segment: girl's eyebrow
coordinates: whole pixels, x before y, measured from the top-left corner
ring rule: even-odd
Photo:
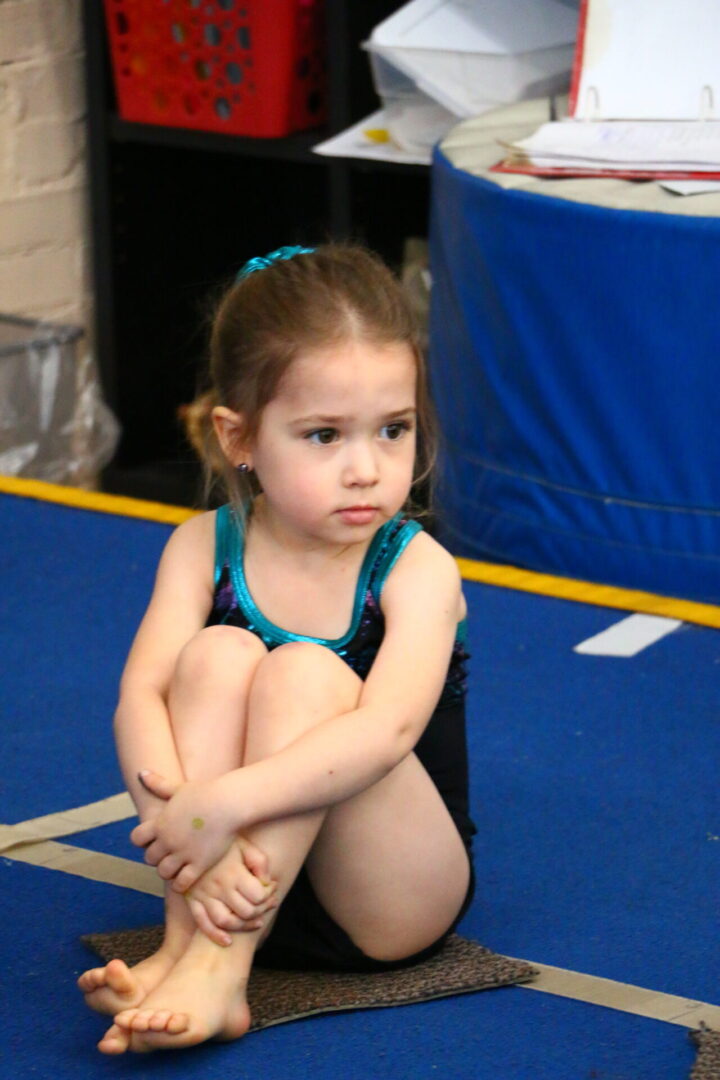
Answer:
[[[293,422],[297,424],[320,424],[329,426],[337,424],[343,421],[346,418],[342,416],[329,416],[316,414],[303,417],[296,418]]]
[[[385,415],[387,419],[392,419],[417,414],[417,408],[414,406],[408,406],[408,407],[395,410],[386,414]]]
[[[337,425],[350,419],[350,416],[338,415],[325,415],[315,414],[294,419],[292,423],[300,425],[317,425],[332,426]],[[400,417],[413,416],[418,412],[415,406],[408,406],[383,414],[384,420],[392,420]]]

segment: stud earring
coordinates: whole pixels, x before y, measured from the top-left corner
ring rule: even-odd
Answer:
[[[248,473],[250,470],[250,466],[246,462],[242,462],[236,466],[236,470],[243,475]]]

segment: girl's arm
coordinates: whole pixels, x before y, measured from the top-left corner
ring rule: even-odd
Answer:
[[[197,516],[182,524],[171,536],[162,555],[150,604],[135,637],[121,680],[119,701],[114,722],[117,751],[124,778],[141,820],[154,816],[165,804],[138,781],[138,770],[148,766],[179,783],[184,779],[174,743],[166,704],[169,685],[181,649],[204,624],[212,602],[212,576],[214,541],[214,513]]]
[[[147,860],[158,866],[161,877],[174,877],[178,892],[187,889],[205,868],[210,834],[227,837],[261,821],[276,819],[339,803],[382,779],[414,748],[435,708],[445,680],[459,619],[465,614],[458,569],[451,556],[424,532],[411,540],[386,583],[382,601],[386,622],[385,638],[364,685],[358,708],[323,722],[274,755],[205,784],[185,784],[180,790],[151,775],[145,779],[163,797],[174,796],[159,818],[137,827],[131,838],[141,846],[151,845]],[[202,821],[202,828],[194,833],[187,823]]]

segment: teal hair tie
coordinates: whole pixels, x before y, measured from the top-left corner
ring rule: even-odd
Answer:
[[[286,246],[280,248],[265,256],[252,258],[244,265],[238,273],[235,280],[238,282],[254,272],[264,269],[280,261],[291,259],[300,254],[313,253],[316,248],[297,246]]]

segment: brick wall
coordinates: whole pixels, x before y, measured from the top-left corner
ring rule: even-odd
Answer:
[[[27,398],[19,422],[13,399],[13,378],[0,385],[0,472],[94,488],[101,468],[111,458],[117,438],[117,424],[101,400],[91,340],[92,295],[89,272],[89,245],[84,117],[85,111],[80,0],[0,0],[0,312],[79,326],[86,334],[70,351],[64,350],[59,379],[51,351],[44,355],[53,389],[49,397],[42,372],[21,393],[35,393],[39,417],[31,416]]]
[[[80,0],[0,0],[0,311],[88,326],[91,307],[91,292],[87,274],[88,244],[86,217],[86,170],[84,148],[84,102]]]

